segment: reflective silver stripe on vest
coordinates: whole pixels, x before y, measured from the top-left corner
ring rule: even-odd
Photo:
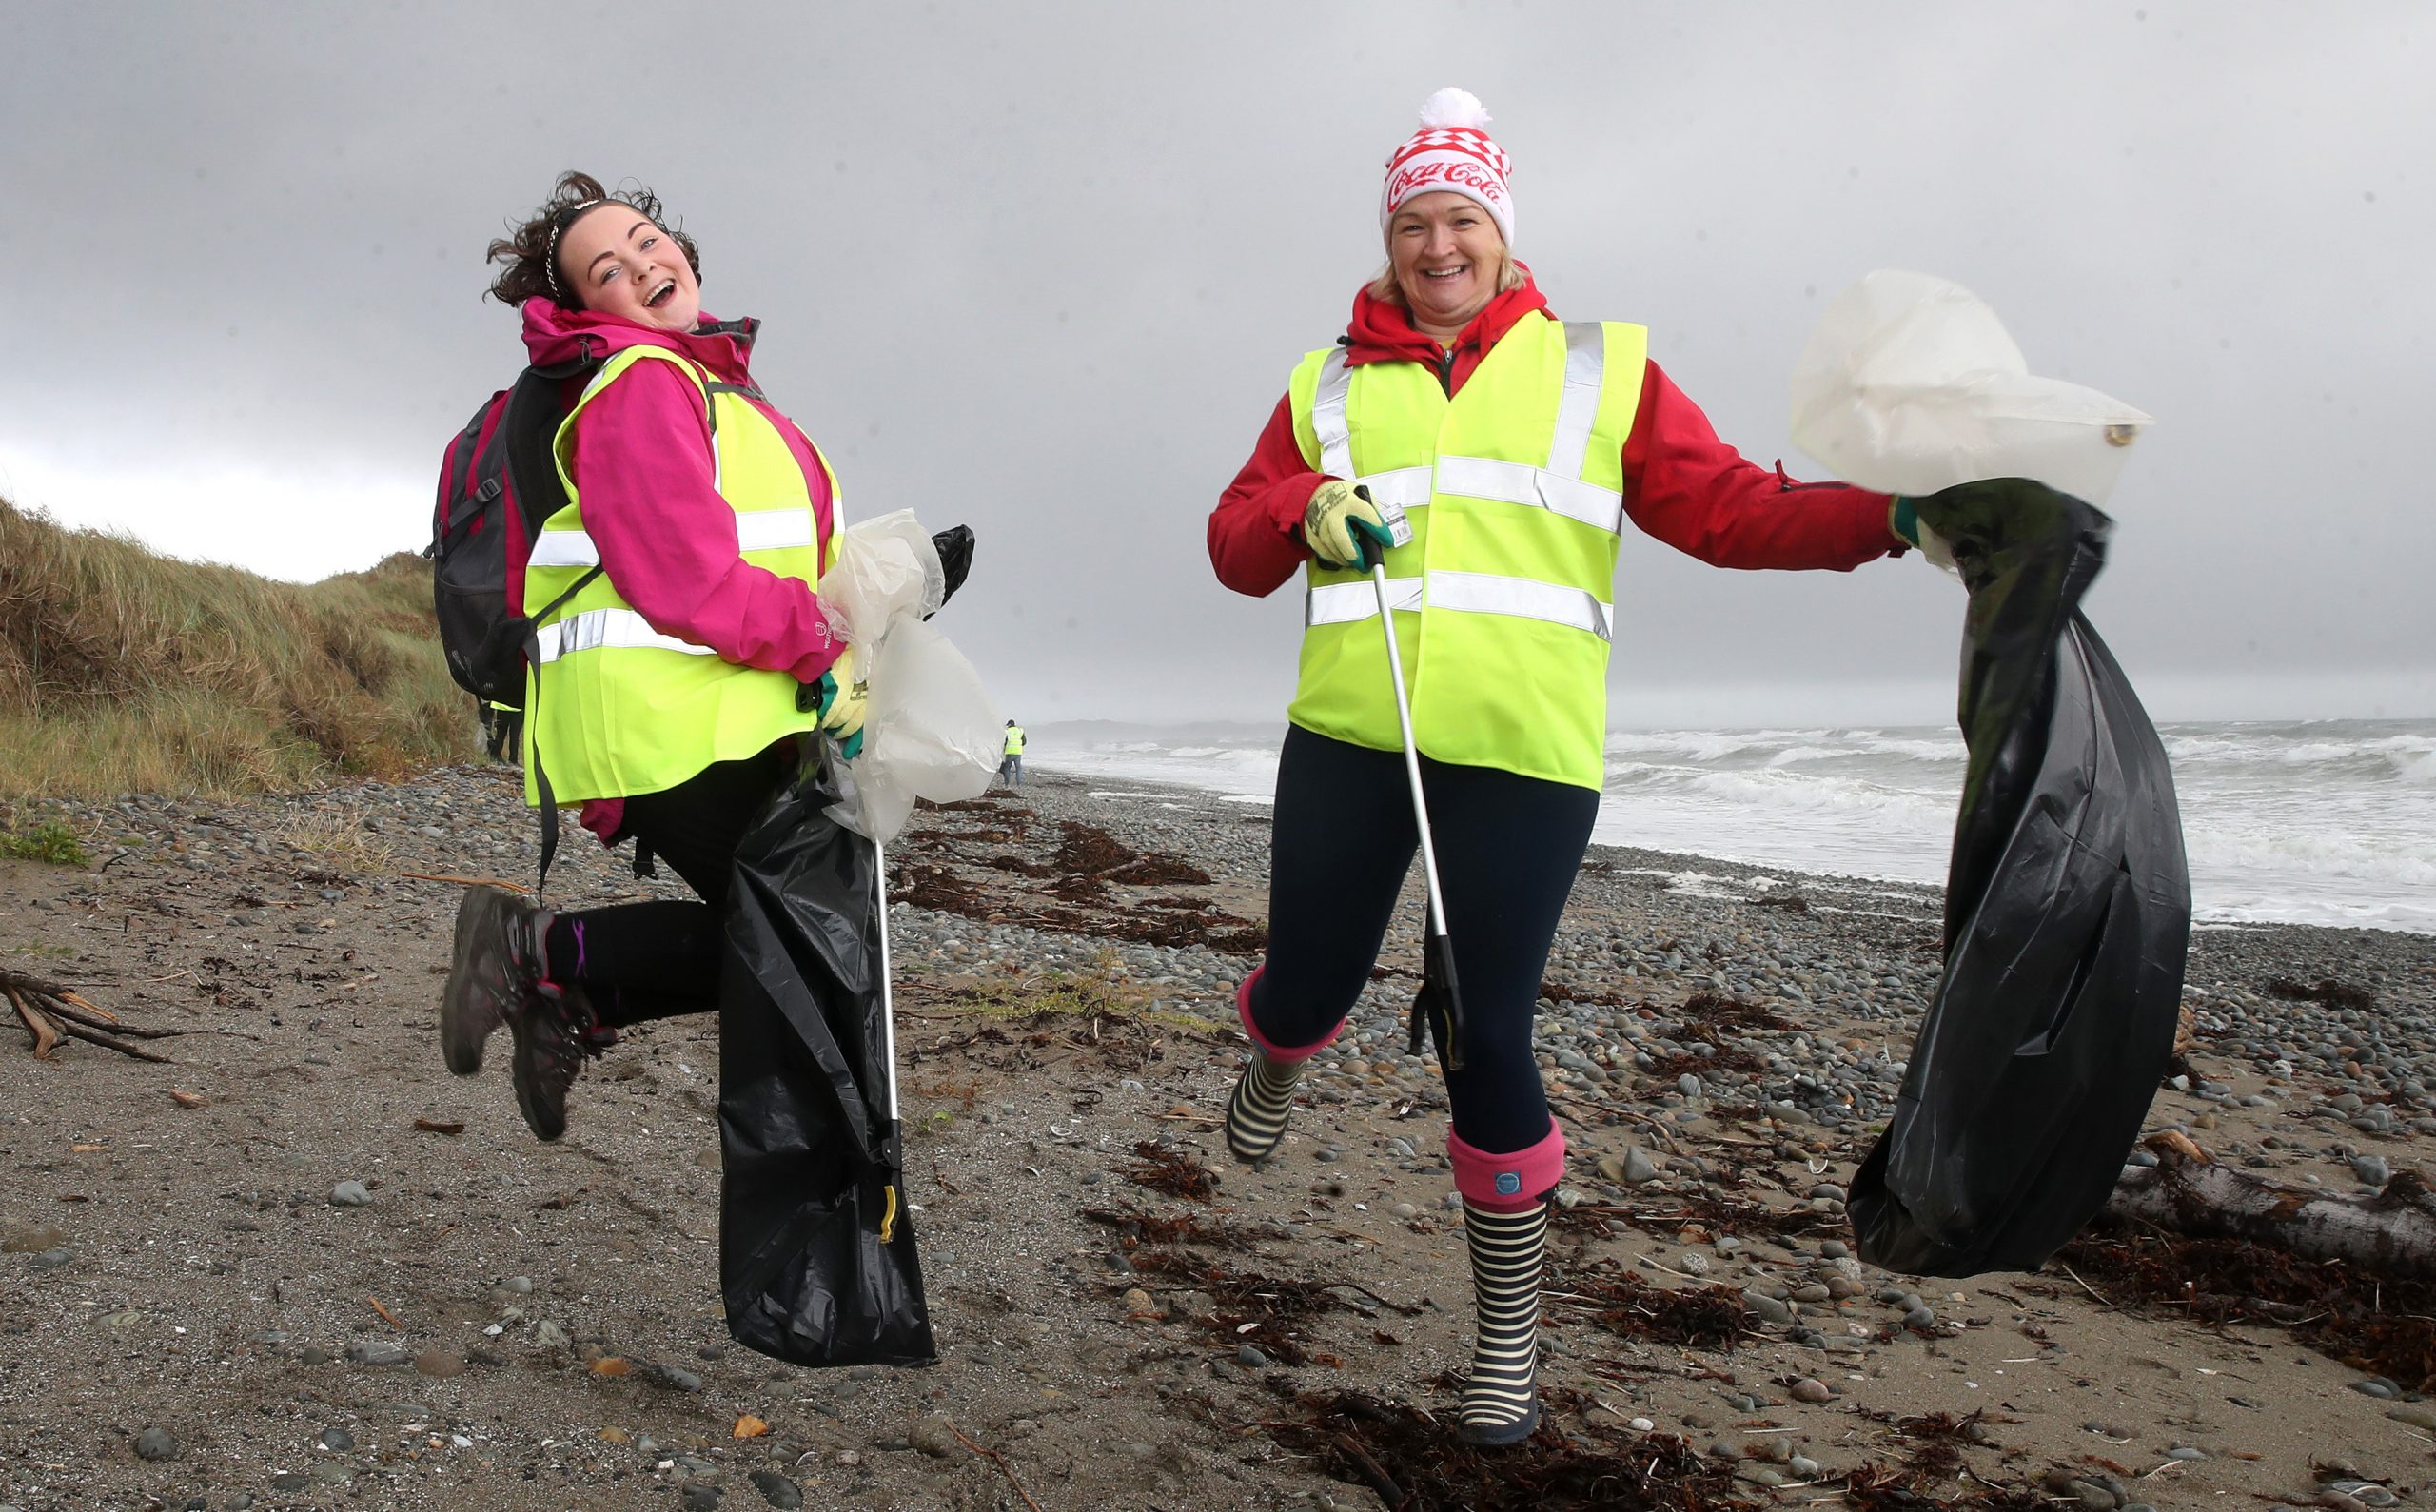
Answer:
[[[636,610],[618,608],[587,610],[538,629],[539,661],[546,664],[568,655],[603,648],[632,649],[646,648],[666,650],[690,655],[714,656],[712,649],[659,633]]]
[[[1374,581],[1324,584],[1306,591],[1306,629],[1324,624],[1355,622],[1375,616],[1377,609],[1377,595]],[[1390,608],[1400,611],[1419,610],[1423,600],[1423,579],[1418,578],[1390,578],[1386,585]]]
[[[1530,618],[1588,632],[1606,641],[1612,638],[1612,607],[1588,592],[1528,579],[1439,570],[1427,575],[1427,600],[1430,607],[1464,612]]]
[[[809,508],[784,508],[736,515],[739,553],[806,547],[815,541],[815,521]],[[586,531],[544,530],[538,535],[527,565],[539,567],[588,567],[599,565],[599,549]]]
[[[1599,408],[1603,382],[1605,333],[1600,323],[1567,323],[1564,326],[1567,351],[1562,398],[1546,466],[1548,472],[1577,481],[1584,477],[1583,463]]]
[[[1473,457],[1446,456],[1439,460],[1437,488],[1444,494],[1488,499],[1549,511],[1611,533],[1621,532],[1622,516],[1621,494],[1524,463]]]
[[[1350,453],[1346,408],[1351,378],[1346,350],[1340,346],[1324,360],[1315,392],[1311,421],[1320,451],[1320,472],[1340,479],[1355,478]]]
[[[1474,457],[1444,455],[1438,459],[1433,486],[1428,469],[1407,468],[1363,478],[1353,472],[1346,410],[1352,375],[1343,347],[1325,358],[1313,402],[1312,425],[1321,452],[1320,472],[1369,485],[1374,498],[1391,497],[1405,509],[1425,506],[1432,491],[1542,508],[1610,533],[1621,534],[1623,522],[1621,494],[1585,481],[1584,466],[1603,390],[1605,332],[1601,323],[1565,323],[1566,356],[1561,401],[1545,466]]]
[[[1359,477],[1353,480],[1357,484],[1367,488],[1373,501],[1385,503],[1392,502],[1407,511],[1429,506],[1433,490],[1433,471],[1429,466],[1416,466]]]
[[[1425,599],[1429,607],[1454,612],[1501,615],[1537,619],[1577,629],[1607,640],[1612,638],[1612,607],[1588,592],[1527,579],[1437,570],[1423,578],[1389,579],[1387,585],[1390,608],[1401,611],[1418,610]],[[1307,590],[1306,611],[1306,627],[1360,621],[1377,614],[1377,594],[1372,581],[1325,584]]]

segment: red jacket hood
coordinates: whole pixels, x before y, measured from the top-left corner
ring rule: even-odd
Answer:
[[[1439,368],[1451,350],[1455,365],[1468,371],[1496,341],[1527,315],[1545,312],[1547,302],[1524,267],[1524,282],[1521,287],[1498,293],[1465,327],[1449,349],[1416,328],[1404,307],[1373,297],[1366,286],[1357,293],[1347,332],[1348,366],[1385,361],[1412,361]]]
[[[549,367],[587,354],[603,359],[632,345],[650,344],[670,348],[702,364],[724,382],[750,384],[749,357],[760,323],[751,318],[728,322],[717,321],[705,313],[693,332],[681,333],[641,326],[605,313],[562,308],[545,297],[535,296],[522,303],[523,338],[531,363]]]

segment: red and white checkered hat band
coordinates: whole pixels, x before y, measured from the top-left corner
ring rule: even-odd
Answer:
[[[1514,241],[1513,209],[1508,184],[1510,159],[1485,132],[1467,128],[1427,128],[1418,131],[1398,148],[1388,162],[1381,204],[1381,223],[1383,234],[1396,210],[1410,198],[1430,192],[1453,192],[1466,196],[1483,207],[1498,226],[1510,249]]]

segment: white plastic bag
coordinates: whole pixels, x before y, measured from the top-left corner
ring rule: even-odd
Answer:
[[[843,799],[831,810],[844,826],[885,845],[898,835],[917,797],[942,802],[977,796],[988,788],[1004,750],[1004,722],[971,664],[940,632],[922,621],[945,600],[945,576],[933,542],[910,511],[898,511],[849,526],[837,558],[817,586],[819,599],[836,633],[855,647],[855,676],[870,685],[861,755],[843,765]]]
[[[2154,422],[2149,415],[2087,387],[2031,376],[2021,352],[1989,305],[1959,285],[1923,274],[1880,269],[1864,277],[1829,304],[1796,367],[1791,383],[1793,441],[1845,481],[1876,491],[1920,496],[1959,483],[2002,477],[2031,478],[2092,503],[2103,503],[2140,428]]]

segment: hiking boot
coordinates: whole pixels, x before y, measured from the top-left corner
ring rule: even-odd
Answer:
[[[1459,1414],[1459,1435],[1464,1443],[1484,1446],[1511,1445],[1531,1436],[1540,1421],[1535,1365],[1547,1211],[1544,1202],[1520,1213],[1490,1212],[1464,1202],[1464,1216],[1476,1296],[1476,1344]]]
[[[487,1038],[520,1011],[539,987],[546,969],[543,940],[551,916],[527,899],[499,888],[479,886],[466,890],[456,920],[453,957],[441,1006],[440,1026],[444,1063],[453,1073],[468,1077],[481,1070]]]
[[[513,1038],[512,1080],[520,1110],[533,1132],[543,1142],[556,1142],[566,1130],[566,1096],[585,1059],[616,1040],[615,1031],[599,1029],[583,992],[542,986],[521,1011],[511,1013],[506,1020]]]
[[[1303,1070],[1303,1062],[1278,1063],[1255,1046],[1231,1097],[1225,1117],[1225,1131],[1229,1152],[1240,1162],[1257,1165],[1274,1153],[1285,1133],[1293,1096]]]

